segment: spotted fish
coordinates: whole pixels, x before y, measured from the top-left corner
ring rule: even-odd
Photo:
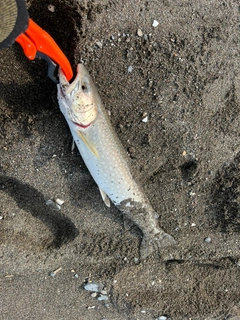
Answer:
[[[129,167],[126,153],[123,148],[110,123],[107,113],[103,106],[97,90],[87,70],[82,64],[78,64],[77,69],[77,75],[74,81],[70,85],[61,70],[59,71],[58,100],[60,108],[70,128],[73,138],[88,169],[99,188],[103,199],[106,205],[110,207],[110,199],[114,205],[116,205],[123,214],[141,229],[143,236],[140,248],[140,253],[142,260],[155,251],[159,251],[163,247],[174,244],[175,240],[158,226],[157,215],[141,188],[134,180]]]

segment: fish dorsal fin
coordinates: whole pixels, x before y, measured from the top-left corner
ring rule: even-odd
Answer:
[[[110,207],[110,200],[106,193],[99,187],[100,193],[104,202],[107,207]]]
[[[99,158],[99,155],[95,146],[94,145],[85,134],[80,131],[77,131],[78,136],[79,136],[84,143],[86,145],[96,158]]]

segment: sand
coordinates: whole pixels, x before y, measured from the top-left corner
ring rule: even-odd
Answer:
[[[106,207],[95,184],[76,149],[71,153],[71,134],[58,106],[56,85],[46,76],[47,68],[46,63],[37,59],[29,62],[18,44],[0,51],[0,151],[0,217],[0,285],[1,319],[98,320],[154,320],[161,316],[174,320],[240,319],[240,197],[239,193],[240,153],[239,125],[240,121],[239,26],[240,22],[238,1],[170,1],[166,0],[152,1],[76,1],[52,1],[30,0],[28,5],[31,18],[52,35],[69,59],[74,69],[78,62],[83,62],[93,77],[111,121],[130,159],[134,177],[138,180],[159,216],[159,225],[177,240],[176,246],[164,249],[141,261],[138,253],[142,234],[135,226],[125,230],[121,213],[112,205],[110,209]],[[102,284],[109,299],[101,302],[82,286],[90,281]],[[57,199],[64,200],[60,210],[54,204]],[[53,277],[49,273],[61,268]],[[152,26],[155,19],[158,26]]]

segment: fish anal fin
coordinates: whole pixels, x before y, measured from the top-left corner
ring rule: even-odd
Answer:
[[[107,207],[110,207],[110,200],[106,193],[99,187],[100,193],[104,202]]]

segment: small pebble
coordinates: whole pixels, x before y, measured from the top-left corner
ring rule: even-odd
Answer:
[[[143,35],[143,33],[141,29],[138,29],[137,31],[137,35],[140,37],[144,36]]]
[[[93,48],[89,46],[86,48],[89,53],[92,53],[93,52]]]
[[[61,210],[61,206],[58,204],[56,204],[57,211],[58,209],[60,211]]]
[[[97,292],[93,292],[91,295],[91,297],[95,298],[97,296]]]
[[[104,286],[101,284],[93,282],[89,283],[88,283],[84,285],[84,289],[88,291],[99,292],[101,292],[103,290]]]
[[[49,200],[46,201],[46,205],[48,206],[52,206],[53,205],[54,207],[54,202],[53,201],[49,199]]]
[[[156,20],[154,20],[152,24],[152,25],[154,28],[158,26],[159,24],[160,23]]]
[[[197,225],[194,223],[192,223],[191,226],[194,227]]]
[[[131,73],[133,69],[132,65],[131,67],[130,65],[127,70],[130,74]]]
[[[53,209],[57,209],[58,211],[61,210],[61,206],[57,204],[50,199],[46,201],[46,205],[53,208]]]
[[[61,206],[64,202],[65,201],[57,198],[56,201],[57,204]]]
[[[48,10],[52,12],[55,12],[55,6],[50,4],[49,6],[48,4]]]
[[[59,268],[55,270],[50,272],[49,274],[51,277],[55,277],[58,272],[62,270],[62,267],[59,267]]]
[[[106,295],[101,295],[96,299],[100,301],[104,301],[108,300],[108,297]]]
[[[103,46],[102,42],[98,41],[97,40],[96,44],[101,50]]]
[[[3,216],[0,216],[0,220],[4,219],[3,218]]]
[[[148,120],[148,116],[144,117],[144,119],[143,117],[142,122],[146,123]]]
[[[74,277],[76,279],[80,278],[79,277],[78,274],[75,274]]]
[[[207,243],[210,243],[211,242],[211,238],[209,237],[208,237],[203,240]]]
[[[167,320],[167,317],[165,316],[161,316],[156,319],[158,320]]]
[[[102,290],[101,293],[101,294],[106,295],[107,295],[107,291],[106,290]]]

